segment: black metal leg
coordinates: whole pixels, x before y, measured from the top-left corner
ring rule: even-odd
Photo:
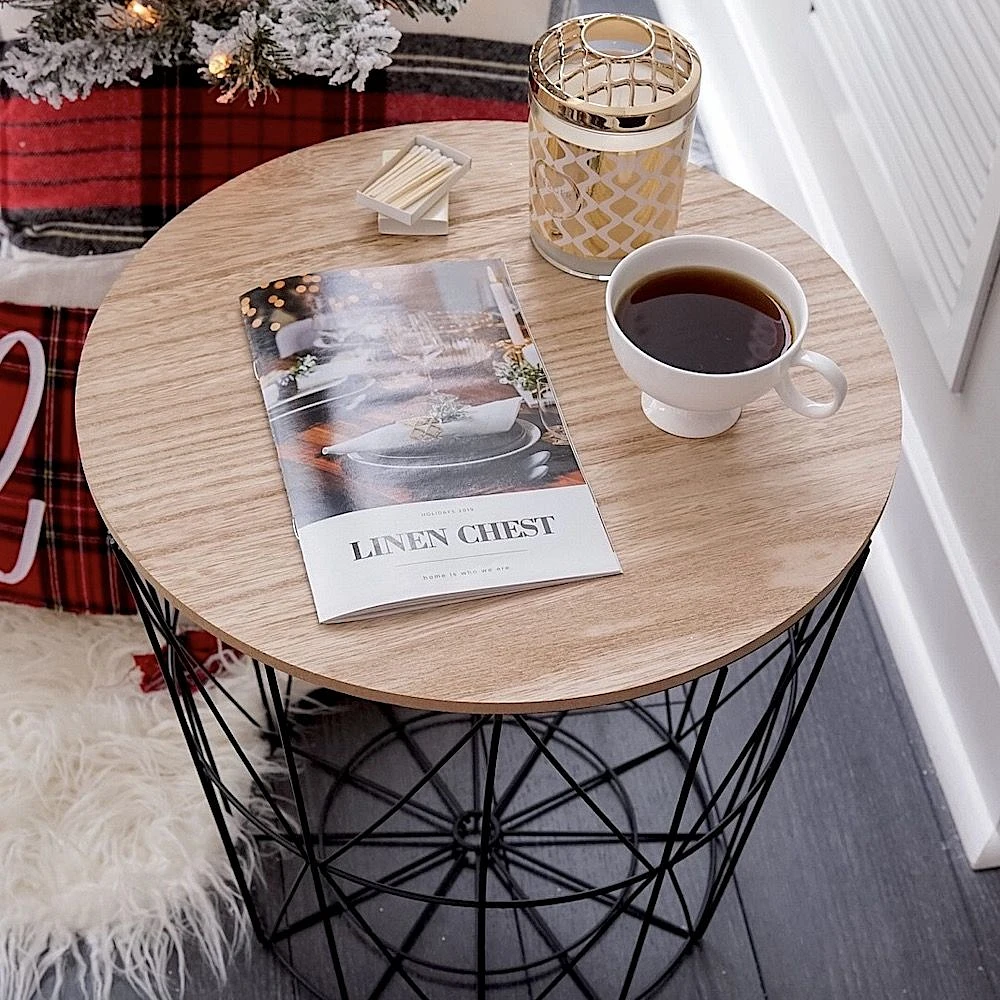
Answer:
[[[486,763],[482,807],[478,817],[480,830],[479,850],[476,857],[477,907],[476,941],[477,945],[476,978],[477,997],[481,1000],[485,1000],[488,981],[487,946],[488,880],[491,865],[495,824],[494,793],[503,722],[501,717],[494,717],[491,729],[491,738]],[[476,832],[474,824],[471,832]]]
[[[329,717],[297,714],[273,669],[255,663],[254,704],[239,704],[222,678],[205,677],[177,637],[177,615],[119,553],[256,935],[318,996],[339,1000],[492,996],[643,1000],[660,992],[673,970],[707,931],[794,735],[861,572],[864,551],[829,598],[758,654],[654,697],[596,709],[536,716],[458,716],[363,705],[353,712]],[[227,720],[235,710],[254,723],[272,751],[267,768],[237,740]],[[247,776],[242,790],[225,785],[221,760],[236,761]],[[261,857],[250,858],[235,824],[251,832]],[[739,724],[729,705],[742,701]]]
[[[266,937],[254,905],[244,867],[246,859],[241,857],[226,818],[226,804],[215,781],[217,774],[202,751],[203,747],[190,724],[190,715],[181,692],[191,695],[185,680],[187,668],[196,668],[186,650],[174,641],[176,621],[164,615],[162,605],[154,589],[141,579],[117,546],[113,544],[112,548],[120,564],[134,599],[152,649],[155,654],[183,734],[201,783],[208,804],[217,827],[239,891],[246,907],[252,930],[259,941],[266,944]]]
[[[331,918],[328,909],[324,882],[316,858],[313,841],[310,833],[309,814],[299,778],[286,711],[286,705],[273,670],[267,666],[265,674],[271,706],[277,724],[278,734],[301,832],[301,849],[312,881],[319,913],[323,915],[322,924],[335,975],[340,998],[347,1000],[349,995]]]

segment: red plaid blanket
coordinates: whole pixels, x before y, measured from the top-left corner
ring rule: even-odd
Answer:
[[[118,86],[57,110],[0,93],[0,225],[15,246],[70,256],[135,248],[186,205],[232,176],[294,149],[337,136],[388,125],[459,118],[522,119],[526,116],[527,46],[432,35],[405,35],[388,70],[372,75],[364,92],[330,88],[321,80],[303,79],[282,83],[279,99],[256,105],[218,105],[213,91],[189,71],[164,73],[137,88]],[[72,611],[122,614],[134,610],[83,476],[76,441],[73,404],[77,365],[92,313],[82,309],[32,308],[0,303],[0,335],[23,328],[40,340],[47,361],[42,405],[23,453],[5,487],[0,488],[0,575],[13,567],[21,544],[30,499],[46,503],[38,551],[27,577],[15,584],[0,582],[0,598]],[[0,454],[7,446],[27,391],[28,359],[19,345],[0,363]]]
[[[242,655],[203,629],[187,629],[179,634],[180,645],[191,657],[198,666],[196,671],[197,679],[203,684],[207,682],[209,676],[223,671],[226,665]],[[135,667],[139,674],[140,689],[146,693],[163,690],[166,686],[156,653],[132,654]],[[190,689],[197,690],[196,680],[185,673]],[[166,647],[160,646],[160,656],[165,655]],[[183,668],[187,670],[193,664],[184,664]]]
[[[101,613],[132,613],[132,601],[107,542],[106,531],[87,487],[80,462],[74,420],[74,392],[80,355],[93,312],[76,309],[31,308],[0,303],[0,335],[21,328],[37,338],[45,350],[46,364],[42,403],[22,454],[0,496],[0,571],[10,571],[16,562],[26,524],[29,500],[40,500],[46,504],[37,553],[28,575],[17,584],[0,584],[0,598],[70,611]],[[0,445],[10,441],[25,398],[29,375],[27,351],[17,344],[0,365]]]
[[[329,87],[322,79],[302,78],[281,83],[279,95],[250,108],[244,101],[220,106],[216,92],[190,70],[162,73],[138,87],[122,86],[95,90],[88,99],[54,108],[8,95],[0,102],[0,216],[14,245],[64,255],[113,252],[138,246],[186,205],[228,179],[274,157],[329,138],[388,125],[448,119],[522,119],[526,117],[528,46],[442,36],[405,35],[388,70],[371,74],[365,92]]]

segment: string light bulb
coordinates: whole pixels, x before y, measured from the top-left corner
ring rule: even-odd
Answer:
[[[229,53],[221,50],[216,50],[211,55],[208,61],[207,67],[210,74],[217,78],[223,77],[229,68],[232,62],[232,58]]]
[[[125,8],[126,12],[134,21],[138,21],[147,26],[155,26],[158,20],[158,15],[155,9],[139,0],[129,0]]]

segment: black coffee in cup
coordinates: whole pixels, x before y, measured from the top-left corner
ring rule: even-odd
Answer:
[[[766,288],[742,274],[715,267],[693,266],[672,269],[645,277],[625,292],[613,311],[620,330],[643,352],[670,366],[695,372],[717,374],[747,371],[771,362],[790,346],[794,333],[787,311]]]

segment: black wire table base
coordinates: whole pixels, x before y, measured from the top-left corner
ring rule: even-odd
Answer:
[[[255,661],[255,698],[236,700],[228,674],[206,674],[179,639],[179,614],[118,554],[159,663],[257,938],[315,994],[331,1000],[502,996],[636,1000],[660,994],[673,971],[710,925],[798,723],[862,570],[866,549],[827,600],[756,654],[660,694],[612,706],[539,715],[457,715],[409,711],[362,701],[325,709],[320,696],[298,696],[289,679]],[[232,721],[239,717],[261,737],[258,748],[239,744]]]

